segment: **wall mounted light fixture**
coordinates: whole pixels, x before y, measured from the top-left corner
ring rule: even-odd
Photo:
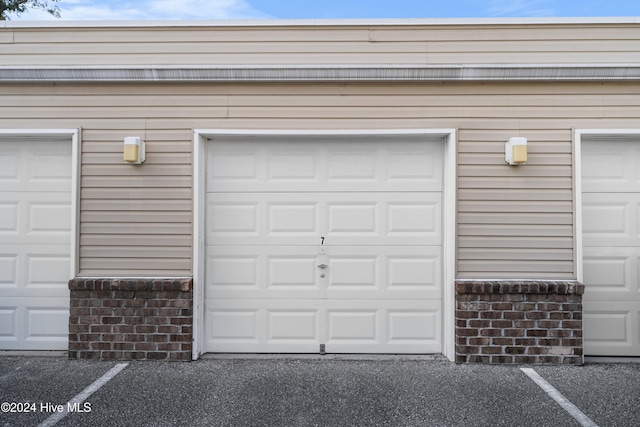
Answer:
[[[125,137],[124,142],[124,162],[131,164],[142,164],[145,160],[145,143],[138,137]]]
[[[505,160],[507,164],[512,165],[519,165],[527,163],[527,139],[523,137],[512,137],[506,142],[505,147]]]

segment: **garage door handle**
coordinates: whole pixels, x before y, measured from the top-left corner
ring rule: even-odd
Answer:
[[[317,267],[321,269],[324,269],[328,267],[328,265],[323,263],[321,265],[320,263]]]

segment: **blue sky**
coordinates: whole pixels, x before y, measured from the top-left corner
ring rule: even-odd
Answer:
[[[511,17],[576,17],[599,16],[640,16],[640,0],[432,0],[178,0],[62,0],[57,3],[61,10],[62,20],[95,20],[188,19],[241,19],[376,18],[426,18]],[[12,20],[56,19],[40,11],[32,11],[20,16],[12,16]]]

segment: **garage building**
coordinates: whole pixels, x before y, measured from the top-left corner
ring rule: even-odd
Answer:
[[[638,285],[640,198],[640,28],[637,18],[112,22],[0,22],[0,350],[67,350],[71,358],[192,360],[206,353],[331,353],[442,354],[459,363],[582,363],[584,356],[640,356],[640,289]],[[125,161],[131,142],[139,142],[140,161]]]

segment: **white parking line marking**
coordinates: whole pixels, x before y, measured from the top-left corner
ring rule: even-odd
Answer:
[[[81,392],[68,401],[63,411],[55,413],[42,422],[38,427],[52,427],[69,414],[68,407],[78,406],[124,369],[128,366],[128,363],[120,363],[115,366],[106,373],[91,384]]]
[[[575,419],[584,427],[598,427],[596,423],[594,422],[576,406],[567,399],[555,388],[545,380],[532,368],[520,368],[530,378],[552,398]]]

